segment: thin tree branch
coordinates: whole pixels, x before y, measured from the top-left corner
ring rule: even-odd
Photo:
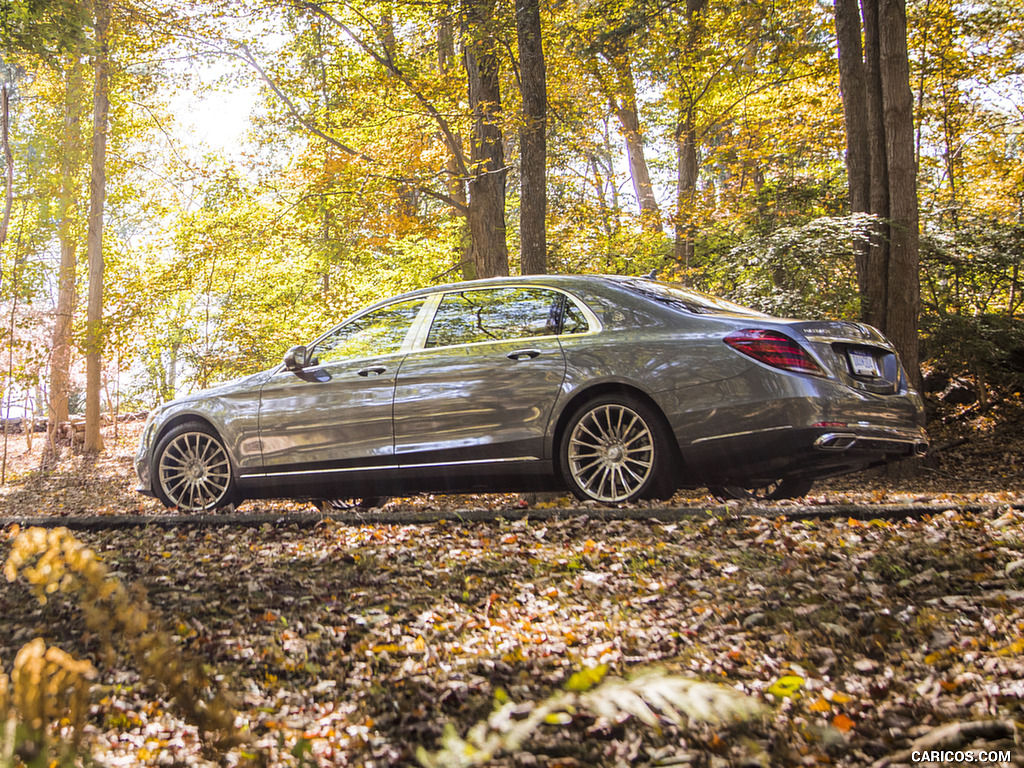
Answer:
[[[376,50],[342,21],[315,2],[307,1],[299,1],[296,6],[318,14],[339,28],[362,50],[406,87],[411,95],[419,101],[437,124],[451,153],[455,160],[460,174],[466,178],[472,177],[456,136],[449,123],[409,77],[395,62],[389,51],[385,48],[383,53]]]
[[[380,164],[372,157],[351,147],[323,131],[303,115],[296,105],[259,64],[255,57],[245,44],[239,43],[240,52],[231,54],[243,59],[260,77],[281,101],[285,106],[290,116],[304,129],[346,154],[375,165]],[[417,179],[383,174],[374,174],[379,178],[401,184],[406,184],[414,187],[423,194],[445,203],[463,215],[468,211],[468,206],[447,195],[423,186]]]

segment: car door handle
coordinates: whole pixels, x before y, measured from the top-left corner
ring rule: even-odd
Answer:
[[[383,373],[387,370],[385,366],[371,366],[357,371],[358,375],[363,377],[367,377],[371,375],[379,375]]]
[[[519,361],[536,358],[541,354],[540,350],[534,349],[521,349],[523,350],[518,350],[508,353],[507,357],[512,360]]]

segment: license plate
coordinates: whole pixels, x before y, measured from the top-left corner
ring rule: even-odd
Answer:
[[[867,352],[855,350],[848,350],[847,353],[853,374],[857,376],[872,377],[878,377],[880,373],[876,359],[873,355]]]

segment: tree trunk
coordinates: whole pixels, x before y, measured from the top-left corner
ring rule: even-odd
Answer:
[[[91,167],[90,200],[87,241],[87,255],[89,279],[85,343],[86,367],[86,426],[84,446],[85,453],[99,453],[103,448],[100,426],[100,397],[102,389],[103,301],[104,256],[103,251],[103,233],[106,181],[105,163],[108,125],[110,64],[109,59],[108,38],[110,15],[108,0],[96,0],[95,13],[96,52],[94,59],[95,78],[93,101],[94,108]]]
[[[13,204],[13,155],[10,145],[9,135],[10,117],[9,84],[3,83],[0,89],[0,140],[5,166],[5,200],[2,216],[0,216],[0,251],[6,242]],[[2,271],[0,271],[0,283],[2,283]]]
[[[445,169],[445,183],[448,195],[455,203],[451,206],[451,214],[458,218],[466,217],[468,213],[468,202],[466,185],[467,179],[460,170],[464,161],[464,150],[461,133],[454,133],[450,142],[445,143],[448,152]],[[457,65],[455,50],[455,23],[452,14],[446,11],[438,18],[437,39],[437,59],[438,71],[443,80]],[[459,268],[464,279],[471,279],[475,273],[473,262],[472,243],[468,228],[468,222],[461,220],[459,226]]]
[[[686,104],[676,125],[675,138],[677,154],[677,190],[675,232],[675,260],[680,267],[687,271],[691,268],[694,255],[694,205],[698,173],[696,130],[694,123],[692,104]]]
[[[885,133],[880,49],[878,0],[862,0],[864,31],[865,67],[870,165],[870,212],[886,222],[877,226],[872,238],[867,259],[866,290],[862,297],[862,314],[864,321],[886,332],[887,317],[889,269],[889,177]]]
[[[546,70],[542,42],[542,35],[539,0],[516,0],[516,12],[523,109],[523,124],[520,130],[521,186],[520,216],[521,274],[542,274],[547,272],[546,213],[546,135],[547,119]]]
[[[492,27],[494,12],[493,0],[470,0],[467,4],[467,41],[465,49],[465,63],[468,79],[469,104],[474,120],[471,154],[471,175],[468,186],[469,200],[468,220],[472,242],[472,261],[476,277],[480,278],[509,275],[505,214],[505,183],[507,174],[501,124],[501,104],[497,44]]]
[[[868,210],[886,221],[885,231],[876,231],[865,259],[857,258],[864,320],[885,332],[898,351],[913,385],[920,387],[918,320],[920,306],[919,229],[914,128],[904,0],[862,0],[864,47],[863,60],[858,52],[860,33],[853,0],[834,0],[840,63],[840,77],[846,119],[851,207],[856,212],[864,205],[865,149],[868,169]],[[858,70],[862,61],[864,78],[862,103]]]
[[[920,299],[919,252],[919,224],[913,119],[913,95],[911,90],[906,30],[906,14],[903,0],[881,0],[879,17],[880,49],[889,185],[890,215],[890,245],[886,333],[897,349],[913,384],[920,389],[918,318]]]
[[[857,0],[834,0],[840,81],[846,130],[846,158],[851,213],[870,213],[870,153],[867,92],[861,35],[860,13]],[[854,245],[859,292],[863,296],[867,290],[870,243],[858,238]]]
[[[51,346],[49,386],[47,439],[44,449],[44,461],[50,461],[60,456],[57,441],[59,425],[69,421],[70,367],[71,360],[73,315],[76,302],[77,235],[75,229],[76,212],[75,206],[79,191],[77,180],[82,154],[81,132],[82,82],[81,60],[75,53],[66,73],[63,151],[61,161],[61,188],[59,204],[58,237],[60,245],[60,259],[57,282],[58,289],[56,314]]]
[[[634,190],[638,203],[644,229],[655,232],[661,228],[661,212],[655,196],[646,158],[636,98],[635,84],[627,50],[619,50],[609,57],[615,75],[614,89],[609,95],[611,105],[620,123],[627,150],[627,158]]]
[[[688,64],[698,56],[698,45],[703,32],[702,15],[706,0],[686,0],[687,32],[682,54],[683,60],[687,64],[681,68],[677,87],[678,94],[678,117],[674,136],[677,156],[677,183],[675,225],[675,258],[677,265],[684,269],[684,280],[689,281],[689,273],[694,257],[694,237],[696,226],[694,218],[695,202],[699,170],[697,148],[697,129],[695,115],[697,100],[694,95],[696,83],[688,81],[685,74],[693,71]]]

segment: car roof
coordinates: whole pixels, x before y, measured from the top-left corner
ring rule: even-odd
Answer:
[[[459,290],[529,284],[565,288],[583,283],[600,284],[610,284],[643,278],[615,275],[547,274],[535,274],[537,275],[504,276],[446,283],[425,287],[385,300],[389,302],[397,298],[412,298],[444,291]]]

